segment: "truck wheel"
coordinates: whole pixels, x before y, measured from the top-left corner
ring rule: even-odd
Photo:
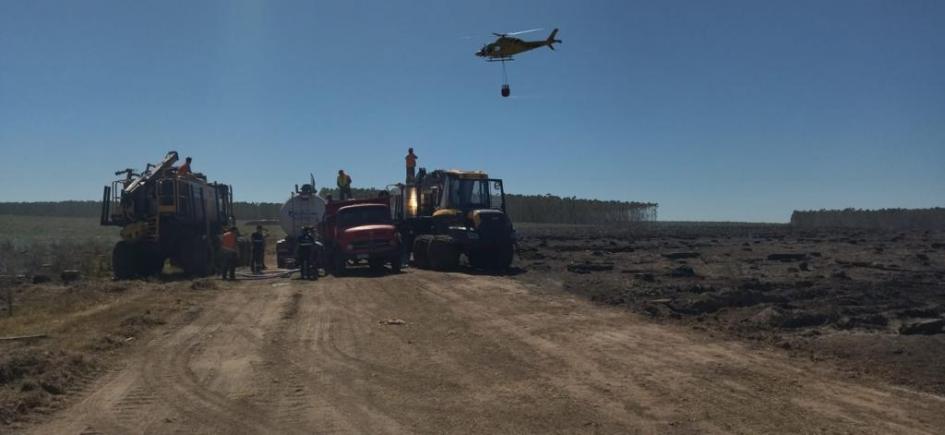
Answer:
[[[428,250],[431,240],[431,236],[423,235],[416,238],[413,245],[413,262],[416,267],[421,269],[425,269],[429,267],[428,256]]]
[[[346,265],[346,261],[343,255],[333,255],[332,260],[333,270],[333,274],[337,277],[343,276],[345,273]]]
[[[182,251],[180,257],[182,263],[181,266],[185,273],[190,276],[201,277],[209,275],[212,270],[212,254],[209,247],[203,241],[198,238],[192,238],[182,242],[180,248]]]
[[[148,242],[144,242],[138,245],[139,266],[141,275],[151,277],[160,275],[163,269],[164,259],[160,251],[160,247],[156,243]]]
[[[428,260],[430,267],[436,270],[453,270],[458,266],[459,256],[459,251],[450,236],[436,236],[431,241],[428,250]]]
[[[368,262],[370,270],[375,273],[379,273],[383,270],[385,262],[383,258],[371,258]]]

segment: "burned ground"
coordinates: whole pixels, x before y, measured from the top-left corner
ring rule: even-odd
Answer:
[[[684,324],[709,333],[733,336],[763,345],[779,347],[799,358],[834,361],[851,377],[870,376],[932,392],[945,392],[945,232],[893,232],[844,230],[796,231],[789,226],[748,224],[651,224],[628,228],[577,226],[522,226],[519,265],[530,272],[517,277],[544,285],[552,282],[568,291],[603,304],[622,306],[661,322]]]

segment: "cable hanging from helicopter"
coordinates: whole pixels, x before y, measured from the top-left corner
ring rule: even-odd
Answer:
[[[503,80],[503,84],[501,88],[501,92],[500,92],[503,97],[508,97],[510,94],[510,87],[507,73],[505,60],[502,61]]]
[[[510,96],[510,87],[505,63],[515,59],[511,56],[540,47],[547,46],[552,50],[555,50],[553,44],[563,42],[555,38],[558,31],[556,27],[545,40],[531,41],[524,41],[513,36],[517,35],[542,30],[539,28],[528,30],[510,33],[492,33],[498,38],[493,42],[483,46],[481,50],[475,53],[476,56],[483,57],[489,62],[501,62],[503,71],[503,84],[501,88],[501,94],[504,98]]]

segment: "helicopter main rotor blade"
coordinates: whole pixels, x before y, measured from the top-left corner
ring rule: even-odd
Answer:
[[[532,29],[515,32],[505,34],[505,36],[514,36],[522,34],[534,32],[539,31],[544,29],[542,28],[536,28]]]

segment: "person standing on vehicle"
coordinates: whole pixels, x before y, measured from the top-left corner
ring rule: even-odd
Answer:
[[[414,153],[413,147],[408,149],[408,153],[405,157],[406,165],[406,182],[409,183],[413,182],[415,178],[415,170],[418,157]]]
[[[192,174],[191,167],[192,158],[188,156],[185,160],[185,163],[178,168],[177,171],[177,175],[179,176],[190,175]]]
[[[351,191],[351,177],[342,170],[338,170],[337,184],[339,191],[339,200],[351,199],[352,196]]]
[[[313,229],[307,225],[297,239],[297,259],[300,270],[301,279],[317,279],[318,275],[317,266],[314,261],[315,259],[316,243],[313,234]]]
[[[256,230],[251,236],[252,248],[252,272],[255,274],[259,274],[265,267],[264,261],[265,253],[265,243],[266,233],[261,225],[257,225]]]
[[[238,259],[238,233],[237,228],[234,226],[228,229],[223,235],[221,244],[224,262],[221,278],[225,280],[228,279],[235,280],[235,271]]]

